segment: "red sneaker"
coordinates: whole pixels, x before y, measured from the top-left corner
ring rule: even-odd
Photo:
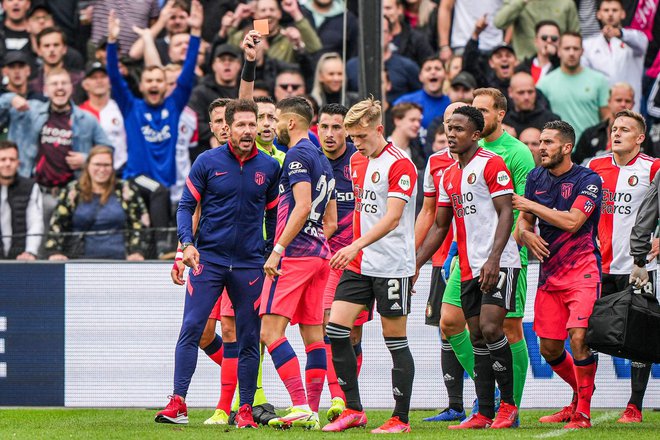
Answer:
[[[514,405],[509,404],[505,402],[501,402],[499,410],[493,423],[491,426],[492,429],[498,429],[511,428],[515,422],[518,414],[518,408]]]
[[[459,424],[457,425],[452,425],[447,428],[451,429],[485,429],[490,428],[494,421],[478,412],[472,415]]]
[[[575,410],[573,404],[566,406],[559,411],[553,414],[546,416],[541,417],[539,420],[540,423],[564,423],[570,421],[573,414]]]
[[[235,417],[235,424],[238,429],[247,428],[257,428],[258,426],[255,422],[253,418],[252,408],[250,404],[245,404],[240,407],[236,416]]]
[[[389,419],[381,426],[378,428],[371,430],[371,433],[377,434],[398,433],[407,433],[411,431],[409,423],[405,423],[400,420],[398,416],[394,416]]]
[[[173,396],[167,396],[171,399],[165,409],[157,413],[155,418],[155,422],[159,423],[188,424],[187,407],[182,397],[175,395]]]
[[[358,411],[347,408],[332,422],[326,425],[322,429],[323,432],[340,432],[351,428],[364,427],[367,425],[367,417],[364,411]]]
[[[591,428],[591,423],[589,417],[580,412],[576,412],[572,415],[571,420],[568,424],[564,426],[564,429],[578,429]]]
[[[641,410],[637,408],[634,404],[628,404],[621,417],[616,421],[619,423],[642,423],[642,414]]]

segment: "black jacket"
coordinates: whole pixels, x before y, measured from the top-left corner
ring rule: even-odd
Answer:
[[[560,120],[561,118],[542,105],[537,98],[534,110],[528,111],[517,111],[514,109],[509,109],[504,118],[503,123],[514,128],[518,136],[525,128],[533,127],[542,130],[545,123],[555,120]]]
[[[318,57],[324,53],[333,52],[342,53],[343,45],[343,14],[339,14],[332,17],[326,18],[320,26],[316,27],[316,31],[323,45],[323,49],[314,55]],[[357,17],[352,12],[348,11],[347,20],[347,38],[346,47],[347,51],[346,60],[358,55],[359,35],[359,23]],[[301,10],[315,27],[315,23],[313,17],[313,13],[302,5]]]
[[[609,120],[605,119],[599,123],[584,130],[580,138],[572,155],[572,161],[577,164],[581,164],[586,160],[603,154],[610,149],[608,143]],[[650,140],[650,133],[646,132],[646,137],[641,146],[642,151],[654,157]]]
[[[478,47],[478,40],[470,38],[465,47],[463,57],[463,70],[472,74],[477,82],[477,87],[493,87],[499,89],[509,100],[508,90],[510,79],[499,79],[489,65],[488,55],[480,51]]]
[[[392,42],[397,48],[394,52],[413,60],[421,67],[423,60],[433,55],[433,50],[428,41],[428,36],[422,32],[415,29],[412,29],[408,22],[404,20],[401,24],[402,30],[397,36],[395,36]]]
[[[525,58],[525,59],[516,66],[515,72],[525,72],[531,74],[531,70],[535,56]],[[552,71],[560,66],[560,62],[559,57],[555,55],[555,56],[550,57],[550,61],[551,67],[548,72]]]
[[[34,180],[17,175],[13,183],[8,187],[7,200],[11,210],[12,238],[10,248],[6,259],[16,259],[16,257],[25,251],[26,243],[27,221],[27,209],[34,184]],[[0,249],[0,259],[5,258],[4,253]],[[0,236],[3,234],[0,229]]]

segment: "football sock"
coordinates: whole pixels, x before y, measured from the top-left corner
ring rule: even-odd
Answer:
[[[223,343],[222,339],[220,335],[216,334],[213,340],[207,347],[203,348],[203,350],[207,356],[217,364],[222,366],[223,358]]]
[[[363,411],[360,399],[357,377],[357,361],[355,353],[350,340],[350,328],[330,322],[326,328],[326,332],[331,342],[332,357],[338,381],[346,397],[346,407],[358,411]]]
[[[397,416],[404,423],[409,423],[409,418],[410,402],[412,391],[415,369],[413,358],[409,348],[407,337],[385,337],[385,343],[392,357],[393,363],[393,367],[391,371],[393,396],[395,401],[395,407],[392,416]]]
[[[457,335],[450,336],[447,338],[457,358],[470,377],[470,378],[474,379],[474,374],[475,362],[472,344],[468,330],[465,330]]]
[[[574,360],[576,381],[578,386],[578,402],[576,411],[582,413],[588,417],[590,417],[590,403],[594,390],[594,386],[596,367],[595,357],[591,354],[589,357],[583,360]]]
[[[493,373],[499,387],[501,395],[501,400],[509,404],[515,404],[513,395],[514,389],[514,377],[512,353],[506,335],[503,335],[500,339],[492,343],[486,344],[489,351],[492,364]]]
[[[307,400],[310,407],[314,412],[318,412],[319,406],[327,369],[327,362],[325,350],[325,345],[323,341],[319,341],[306,346],[306,351],[307,357],[305,371],[305,383],[307,394]]]
[[[513,362],[513,373],[514,377],[513,382],[514,389],[513,389],[515,405],[520,408],[524,388],[529,364],[529,356],[526,341],[523,339],[513,344],[510,344]]]
[[[354,345],[353,344],[353,349],[355,353],[356,357],[357,367],[357,374],[359,377],[361,369],[363,358],[362,350],[361,341]]]
[[[574,362],[571,354],[564,350],[562,354],[557,359],[547,362],[555,373],[571,386],[572,390],[577,393],[577,389],[576,372],[574,366]]]
[[[631,362],[631,396],[629,403],[635,405],[641,412],[645,392],[647,387],[652,366],[650,363],[646,363]]]
[[[307,403],[305,392],[301,376],[299,361],[294,351],[286,337],[282,337],[267,347],[276,369],[290,396],[294,406],[306,405]]]
[[[224,410],[228,415],[230,412],[232,403],[237,385],[238,356],[239,352],[237,342],[229,342],[225,344],[223,365],[221,371],[221,395],[216,409]]]
[[[483,345],[474,345],[473,349],[474,353],[474,378],[476,393],[479,403],[479,413],[491,419],[495,418],[494,405],[495,377],[493,370],[491,356],[487,347],[484,343]]]
[[[332,400],[336,397],[341,397],[345,402],[345,397],[343,392],[337,381],[337,376],[335,371],[333,362],[332,357],[332,352],[330,339],[326,335],[324,339],[326,351],[327,377],[328,386]]]
[[[463,412],[463,396],[464,374],[464,370],[457,358],[451,346],[448,341],[443,339],[442,342],[441,359],[441,363],[444,383],[447,390],[449,401],[449,408],[453,409],[459,412]]]

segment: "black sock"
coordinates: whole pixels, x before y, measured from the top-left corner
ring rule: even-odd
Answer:
[[[494,405],[494,401],[495,379],[489,350],[485,344],[473,344],[473,351],[475,360],[474,367],[474,379],[477,397],[479,402],[479,413],[491,419],[495,418]]]
[[[628,404],[634,404],[641,412],[642,408],[643,400],[647,386],[652,366],[650,363],[644,364],[646,363],[631,362],[631,396]]]
[[[413,358],[408,345],[407,337],[385,337],[385,343],[390,352],[393,361],[392,376],[392,387],[395,406],[392,416],[398,416],[403,423],[408,423],[411,397],[415,370]]]
[[[461,412],[463,411],[463,396],[464,374],[464,370],[453,350],[448,340],[442,339],[441,362],[443,377],[449,400],[449,408]]]
[[[358,411],[363,411],[361,403],[357,379],[357,362],[355,353],[350,340],[350,333],[351,329],[334,323],[327,323],[326,332],[331,342],[332,357],[338,382],[346,397],[346,407]]]
[[[504,334],[499,340],[487,345],[491,357],[493,372],[501,393],[501,401],[515,406],[515,402],[513,396],[513,387],[514,381],[512,352],[507,338]]]

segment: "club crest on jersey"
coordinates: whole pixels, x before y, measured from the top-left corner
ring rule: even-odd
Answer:
[[[497,175],[497,181],[501,186],[505,186],[506,185],[510,182],[510,178],[507,172],[505,171],[499,171]]]
[[[350,167],[349,165],[345,165],[343,171],[344,177],[348,180],[352,179],[351,178],[350,171]]]
[[[372,174],[371,179],[373,183],[378,183],[380,180],[380,173],[377,171],[376,171]]]
[[[567,199],[571,196],[573,187],[573,183],[563,183],[561,186],[561,194],[563,198]]]
[[[472,173],[468,176],[467,181],[470,184],[474,184],[476,180],[476,174],[474,173]]]
[[[587,200],[584,205],[584,210],[587,214],[593,211],[595,205],[591,200]]]
[[[198,264],[197,270],[192,270],[193,275],[195,276],[199,276],[202,272],[204,268],[204,265],[200,263],[201,264]]]
[[[634,175],[629,177],[628,182],[629,186],[636,186],[638,183],[638,177]]]
[[[262,172],[256,172],[254,178],[256,184],[260,186],[264,184],[266,179],[266,177],[264,173]]]

